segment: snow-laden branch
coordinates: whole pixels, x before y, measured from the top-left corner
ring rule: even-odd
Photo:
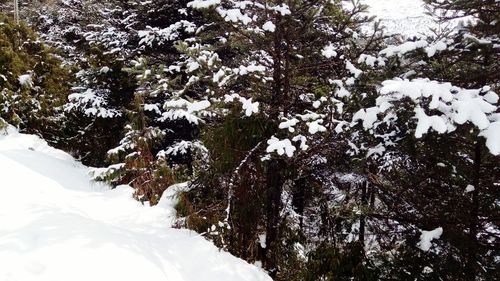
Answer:
[[[410,100],[415,106],[413,110],[413,117],[416,121],[415,137],[420,138],[431,131],[442,134],[454,132],[459,125],[471,124],[480,131],[479,136],[486,138],[486,144],[492,154],[500,156],[500,116],[498,102],[500,97],[487,86],[480,89],[465,89],[454,86],[450,83],[442,83],[426,79],[405,80],[395,79],[383,82],[375,106],[358,111],[353,118],[353,122],[362,121],[364,129],[369,130],[377,126],[385,116],[402,114],[407,109],[396,104],[405,100]]]

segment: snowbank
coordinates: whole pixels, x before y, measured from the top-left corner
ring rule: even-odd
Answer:
[[[0,135],[0,280],[11,281],[53,281],[126,280],[171,281],[203,281],[272,280],[259,269],[218,249],[196,233],[187,230],[171,229],[170,225],[174,217],[174,189],[169,189],[157,207],[146,207],[131,198],[132,190],[125,185],[111,191],[107,186],[91,182],[86,168],[71,158],[68,154],[52,148],[35,136],[20,134],[9,128],[6,136],[3,131]]]

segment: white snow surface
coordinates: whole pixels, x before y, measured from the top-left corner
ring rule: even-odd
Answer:
[[[0,168],[1,173],[0,220],[0,280],[9,281],[86,281],[93,280],[204,281],[271,280],[269,276],[256,267],[220,250],[195,232],[170,228],[175,216],[174,206],[176,191],[184,185],[173,186],[167,190],[156,207],[143,206],[132,198],[132,189],[125,185],[112,190],[108,186],[91,182],[88,169],[63,152],[52,148],[36,136],[17,133],[13,128],[7,128],[8,134],[0,132]]]
[[[432,245],[432,240],[440,238],[443,232],[443,227],[439,227],[435,229],[430,231],[421,230],[420,242],[416,244],[421,250],[425,251],[429,251]]]
[[[428,27],[434,25],[432,18],[426,15],[425,14],[424,2],[421,0],[363,0],[361,1],[369,6],[369,14],[376,17],[382,21],[382,23],[387,29],[390,34],[402,34],[412,36],[422,33],[427,33]]]
[[[430,28],[434,28],[436,29],[448,27],[454,27],[462,19],[453,20],[449,26],[448,24],[442,25],[435,21],[432,16],[426,14],[426,9],[423,0],[361,0],[362,3],[369,6],[368,13],[370,16],[374,16],[382,22],[382,25],[386,27],[386,32],[391,35],[395,34],[399,34],[406,37],[410,37],[426,35],[430,33]]]

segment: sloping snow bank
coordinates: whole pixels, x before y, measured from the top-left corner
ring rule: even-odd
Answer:
[[[71,158],[68,154],[50,147],[36,136],[21,134],[9,127],[7,135],[0,131],[0,280],[7,281],[80,281],[98,280],[203,281],[272,280],[259,269],[218,249],[195,232],[169,228],[175,213],[173,208],[175,188],[183,188],[178,186],[169,189],[156,207],[146,207],[131,198],[132,188],[125,186],[112,190],[107,186],[91,182],[86,168]]]

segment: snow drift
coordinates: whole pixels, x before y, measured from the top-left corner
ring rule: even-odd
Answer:
[[[272,280],[259,269],[219,249],[195,232],[170,228],[176,213],[173,208],[175,189],[182,186],[174,186],[165,193],[158,206],[147,208],[131,198],[132,189],[125,185],[111,191],[108,186],[91,182],[87,169],[65,153],[50,147],[38,137],[18,133],[9,127],[6,132],[0,132],[0,185],[1,189],[0,204],[0,280],[11,281],[122,280],[202,281]]]

